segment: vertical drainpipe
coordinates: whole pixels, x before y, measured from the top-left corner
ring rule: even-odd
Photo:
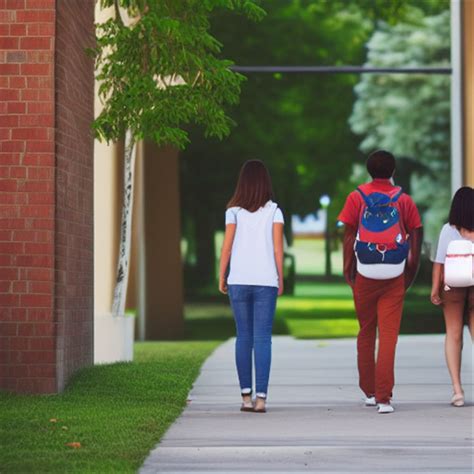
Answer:
[[[463,117],[462,94],[462,35],[461,0],[451,0],[450,4],[451,8],[451,65],[452,69],[451,80],[451,195],[463,184]]]

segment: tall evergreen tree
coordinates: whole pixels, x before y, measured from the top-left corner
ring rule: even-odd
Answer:
[[[401,157],[408,157],[423,165],[413,170],[410,186],[414,199],[423,211],[427,238],[433,243],[441,225],[446,218],[450,199],[450,79],[448,75],[399,74],[395,75],[363,75],[355,88],[357,98],[350,120],[352,130],[363,137],[360,147],[362,151],[367,152],[376,148],[386,148]],[[450,66],[450,15],[448,10],[433,16],[426,17],[419,9],[412,9],[405,22],[393,25],[381,23],[368,42],[367,65],[387,67],[404,66]]]

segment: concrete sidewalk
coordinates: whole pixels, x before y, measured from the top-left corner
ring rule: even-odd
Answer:
[[[205,363],[190,395],[191,402],[160,443],[150,454],[140,472],[144,474],[157,473],[213,472],[228,473],[238,472],[257,473],[281,472],[290,473],[304,472],[415,473],[469,473],[473,472],[472,347],[469,334],[465,332],[463,379],[468,407],[456,408],[450,406],[451,387],[444,359],[443,336],[401,336],[397,351],[396,385],[394,395],[395,413],[383,415],[363,406],[357,378],[355,340],[302,341],[287,337],[274,337],[272,373],[270,383],[268,410],[267,414],[239,413],[240,399],[233,357],[234,341],[230,340],[219,347]]]

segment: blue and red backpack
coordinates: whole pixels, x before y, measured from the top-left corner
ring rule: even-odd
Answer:
[[[363,264],[399,264],[408,258],[409,247],[397,203],[402,193],[402,188],[398,187],[393,193],[387,194],[379,192],[374,192],[366,195],[359,186],[357,190],[364,200],[364,206],[360,215],[355,250],[359,262]]]

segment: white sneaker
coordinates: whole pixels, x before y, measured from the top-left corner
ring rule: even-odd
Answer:
[[[389,403],[379,403],[378,406],[378,413],[382,414],[389,413],[393,413],[394,411],[394,410],[393,406]]]
[[[365,406],[368,407],[373,407],[377,406],[377,404],[374,396],[370,397],[366,397],[365,400]]]

